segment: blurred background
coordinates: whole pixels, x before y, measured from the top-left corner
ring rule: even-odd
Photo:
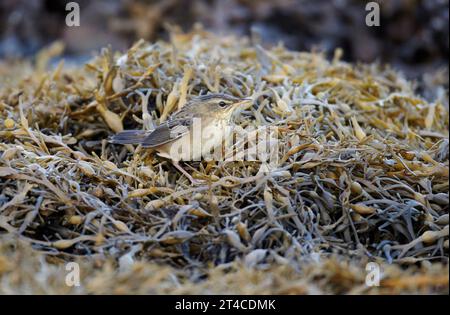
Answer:
[[[125,50],[140,37],[150,41],[167,37],[167,25],[178,25],[187,32],[195,23],[201,23],[205,29],[220,34],[250,35],[252,30],[260,35],[265,47],[282,41],[288,48],[299,50],[320,50],[331,56],[335,48],[340,47],[344,50],[343,60],[355,62],[372,62],[377,60],[388,63],[403,71],[408,78],[415,79],[431,73],[446,74],[448,70],[449,36],[449,17],[448,0],[389,0],[379,1],[381,10],[381,27],[367,27],[365,23],[367,0],[315,0],[311,1],[293,0],[200,0],[196,1],[182,0],[78,0],[81,11],[81,26],[68,28],[65,23],[67,0],[0,0],[0,58],[28,57],[32,55],[42,47],[56,40],[62,40],[66,45],[66,58],[90,57],[94,51],[109,44],[116,50]]]

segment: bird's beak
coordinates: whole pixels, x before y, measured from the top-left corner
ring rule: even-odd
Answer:
[[[231,106],[230,107],[228,111],[228,115],[234,116],[241,112],[241,110],[244,110],[248,108],[253,102],[253,100],[249,98],[244,98],[246,99],[242,99],[235,103]]]
[[[238,102],[233,105],[233,109],[234,108],[240,107],[246,105],[245,109],[247,109],[249,105],[251,105],[253,103],[253,99],[251,98],[244,98],[242,99]]]
[[[249,105],[251,105],[253,102],[254,101],[250,98],[243,98],[238,101],[230,106],[226,111],[228,115],[231,115],[236,114],[236,109],[247,109]],[[244,106],[245,104],[245,108]]]

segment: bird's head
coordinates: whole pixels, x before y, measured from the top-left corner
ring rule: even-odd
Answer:
[[[242,106],[251,104],[253,99],[247,98],[239,98],[232,96],[224,94],[210,94],[208,95],[200,96],[193,100],[192,99],[193,110],[198,111],[197,114],[203,115],[207,115],[214,118],[219,119],[229,120],[236,109]]]

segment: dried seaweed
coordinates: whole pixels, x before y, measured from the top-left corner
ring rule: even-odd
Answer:
[[[62,49],[56,44],[39,54],[34,64],[26,61],[0,66],[0,125],[0,228],[33,246],[37,250],[66,258],[79,256],[148,261],[176,268],[194,282],[208,274],[211,266],[226,266],[241,261],[253,269],[287,264],[295,272],[304,272],[303,261],[314,256],[323,261],[336,256],[360,261],[364,259],[407,266],[426,261],[448,265],[448,178],[449,174],[448,135],[448,93],[431,103],[415,93],[413,84],[388,67],[379,65],[353,65],[340,61],[338,51],[333,61],[327,61],[322,54],[290,51],[281,46],[265,49],[245,38],[216,37],[199,28],[189,33],[172,33],[170,42],[138,42],[123,55],[106,49],[83,67],[64,67],[63,63],[48,71],[47,61]],[[278,128],[279,163],[264,171],[256,161],[187,162],[193,176],[205,180],[205,185],[193,186],[166,160],[140,147],[111,145],[107,141],[108,136],[124,129],[149,129],[193,97],[206,92],[217,92],[254,98],[254,106],[241,112],[235,123],[243,127],[273,126]]]
[[[360,267],[367,262],[365,258],[354,260],[338,257],[316,260],[305,260],[300,272],[288,264],[266,264],[257,268],[241,261],[209,268],[205,277],[198,281],[192,281],[183,270],[142,260],[132,262],[124,258],[119,261],[119,266],[114,260],[98,257],[88,260],[79,257],[76,261],[81,265],[81,286],[67,286],[64,281],[67,273],[60,259],[55,256],[43,256],[31,249],[27,242],[18,241],[8,237],[2,237],[0,244],[0,276],[2,283],[0,294],[174,294],[337,294],[394,294],[399,292],[420,294],[427,293],[448,293],[448,267],[441,264],[431,264],[424,262],[417,266],[412,266],[405,270],[396,265],[382,265],[384,276],[379,286],[365,286],[365,269]]]

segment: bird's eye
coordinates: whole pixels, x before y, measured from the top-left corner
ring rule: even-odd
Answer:
[[[220,101],[218,105],[223,108],[224,107],[227,105],[226,102],[222,101]]]

